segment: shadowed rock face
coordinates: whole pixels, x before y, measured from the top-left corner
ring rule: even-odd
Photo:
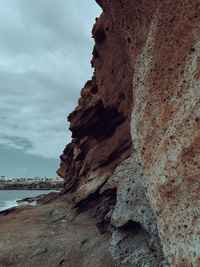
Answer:
[[[132,70],[129,65],[129,61],[126,49],[122,49],[123,45],[118,35],[113,30],[109,20],[103,13],[96,23],[92,31],[95,42],[93,53],[93,58],[91,62],[95,69],[93,79],[87,82],[81,92],[81,96],[78,107],[67,117],[70,122],[70,129],[72,132],[72,141],[65,149],[61,158],[61,163],[60,168],[57,172],[64,180],[66,190],[71,192],[76,191],[75,199],[79,201],[97,190],[107,179],[118,164],[131,155],[133,150],[130,132],[130,119],[132,108]]]
[[[127,256],[119,254],[122,248],[117,248],[117,244],[126,239],[122,233],[122,227],[131,221],[140,225],[139,230],[129,235],[124,248],[129,244],[134,244],[133,239],[140,236],[144,245],[140,251],[149,251],[151,240],[161,240],[160,247],[163,247],[164,254],[171,266],[200,266],[199,247],[200,239],[199,230],[200,224],[199,220],[200,200],[199,194],[200,164],[200,3],[196,1],[182,0],[157,1],[141,0],[120,0],[112,1],[98,0],[97,3],[103,8],[103,13],[96,23],[92,31],[95,42],[91,64],[95,69],[93,79],[87,82],[81,93],[78,107],[68,117],[73,138],[72,142],[66,147],[61,158],[61,164],[58,174],[65,179],[65,192],[70,192],[75,202],[79,203],[95,192],[101,194],[107,190],[116,189],[116,203],[110,215],[111,224],[117,228],[113,235],[111,250],[113,257],[124,262],[129,261],[134,263],[134,254],[130,250]],[[130,163],[134,172],[124,170],[113,179],[113,173],[117,165],[123,166],[124,161],[132,154]],[[149,252],[149,262],[154,262],[154,255]],[[152,229],[147,222],[152,220],[153,224]],[[156,248],[157,256],[162,254],[160,250]]]

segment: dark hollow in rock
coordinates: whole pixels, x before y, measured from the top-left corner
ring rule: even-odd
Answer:
[[[96,217],[97,221],[96,225],[99,230],[100,234],[104,234],[106,232],[110,231],[110,228],[112,228],[110,224],[110,217],[116,203],[116,188],[112,189],[110,189],[104,192],[104,193],[100,195],[98,191],[92,194],[87,198],[78,203],[74,208],[77,212],[77,213],[81,213],[86,211],[89,210],[92,216],[92,217]]]
[[[100,44],[101,43],[106,39],[106,35],[104,29],[97,29],[94,34],[94,38],[96,43]]]
[[[131,43],[131,38],[129,36],[127,39],[128,43]]]
[[[118,112],[117,108],[113,107],[106,107],[105,109],[102,100],[100,100],[96,105],[85,110],[83,112],[81,116],[80,121],[84,121],[84,124],[79,125],[74,127],[70,126],[70,130],[72,131],[72,137],[75,138],[81,138],[85,136],[89,136],[93,137],[97,139],[103,139],[113,135],[117,127],[124,122],[125,118],[122,113]],[[70,120],[70,115],[69,117],[69,122]],[[96,116],[92,115],[96,114]]]
[[[100,56],[95,46],[92,53],[92,54],[95,59],[100,58]]]
[[[93,87],[92,87],[90,91],[92,92],[90,93],[96,94],[98,91],[98,85],[97,85]]]
[[[141,227],[140,223],[130,220],[126,223],[126,224],[120,227],[119,229],[123,231],[131,231],[135,233],[135,234],[138,233],[141,229],[142,231],[142,225]]]
[[[60,261],[59,264],[60,265],[62,265],[66,263],[64,259]]]
[[[76,209],[78,213],[80,213],[88,210],[93,211],[92,214],[100,219],[103,219],[105,215],[110,209],[111,206],[114,207],[116,203],[116,188],[112,189],[110,189],[104,192],[104,193],[100,195],[99,192],[100,191],[97,191],[89,196],[85,199],[80,202],[76,205],[75,204],[74,209]],[[105,205],[102,205],[102,203],[105,203]]]
[[[125,99],[125,94],[123,93],[119,93],[118,96],[119,99]]]

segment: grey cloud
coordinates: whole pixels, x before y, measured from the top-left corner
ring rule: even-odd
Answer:
[[[85,4],[85,0],[73,1],[75,0],[60,0],[56,1],[52,0],[46,0],[42,1],[38,0],[30,1],[25,0],[11,1],[8,0],[8,4],[1,8],[0,13],[0,29],[2,33],[0,40],[0,47],[9,53],[23,53],[32,51],[36,53],[46,50],[53,51],[56,49],[60,49],[63,53],[68,49],[72,51],[75,44],[81,50],[83,46],[85,49],[88,45],[88,34],[91,30],[91,17],[87,16],[90,13],[96,12],[97,6]],[[16,10],[12,10],[14,6]]]
[[[92,74],[89,64],[91,56],[93,43],[90,32],[94,22],[94,18],[99,15],[100,10],[94,2],[83,0],[42,0],[36,0],[32,1],[22,0],[0,0],[0,121],[1,125],[0,132],[0,144],[6,147],[11,147],[22,150],[26,153],[41,156],[45,158],[57,158],[62,151],[66,143],[70,142],[71,134],[67,130],[68,124],[66,120],[67,115],[73,110],[76,105],[82,87]],[[88,13],[94,14],[89,17]]]

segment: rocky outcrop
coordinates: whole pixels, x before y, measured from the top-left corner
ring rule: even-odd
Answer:
[[[76,201],[78,202],[98,190],[101,185],[105,182],[118,164],[131,155],[133,150],[130,132],[130,121],[132,106],[132,79],[131,74],[133,70],[130,66],[127,51],[122,49],[123,44],[120,38],[113,30],[107,17],[103,13],[96,23],[93,29],[93,36],[95,40],[95,44],[93,52],[93,58],[91,62],[95,70],[92,80],[87,82],[81,92],[81,96],[78,107],[69,115],[68,119],[70,122],[70,129],[72,132],[72,141],[65,149],[61,158],[61,164],[60,168],[57,172],[64,180],[66,187],[66,191],[75,192]]]
[[[115,200],[103,214],[98,225],[104,232],[112,224],[112,234],[110,250],[113,257],[116,261],[129,263],[141,266],[149,262],[149,266],[166,265],[163,254],[171,266],[200,266],[199,248],[200,238],[199,205],[200,151],[200,4],[196,1],[179,1],[119,0],[113,1],[97,0],[98,4],[102,7],[103,13],[97,21],[92,31],[95,42],[91,64],[95,69],[93,79],[87,82],[82,90],[78,107],[68,117],[73,138],[71,143],[66,147],[61,158],[61,164],[58,174],[64,178],[65,186],[63,193],[68,193],[77,207],[81,207],[86,202],[88,208],[104,194],[115,196]],[[140,239],[141,248],[136,247]]]
[[[142,181],[144,173],[140,163],[135,161],[134,157],[130,157],[118,166],[117,167],[113,174],[101,190],[100,194],[114,187],[117,188],[116,197],[116,202],[110,217],[110,223],[114,226],[111,239],[109,250],[114,259],[121,264],[122,263],[130,263],[134,266],[168,266],[163,254],[162,247],[158,233],[156,219],[145,193],[144,185]]]

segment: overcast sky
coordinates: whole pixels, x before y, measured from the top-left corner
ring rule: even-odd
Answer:
[[[42,176],[56,176],[56,170],[59,166],[59,157],[66,144],[70,142],[71,134],[68,129],[66,117],[76,106],[82,88],[87,80],[91,78],[93,71],[90,66],[91,55],[94,42],[91,36],[91,30],[96,18],[100,15],[101,11],[95,0],[0,0],[0,175],[7,175],[11,177]]]

